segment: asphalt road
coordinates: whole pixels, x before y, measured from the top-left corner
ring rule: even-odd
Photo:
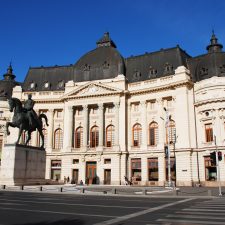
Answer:
[[[167,225],[174,224],[183,224],[187,225],[192,224],[225,224],[225,216],[223,216],[225,211],[225,198],[210,199],[194,198],[174,198],[162,197],[164,198],[144,197],[100,196],[81,195],[41,193],[0,191],[0,225],[86,225],[90,224],[95,225],[108,225],[112,224],[121,225],[144,225],[163,224]]]

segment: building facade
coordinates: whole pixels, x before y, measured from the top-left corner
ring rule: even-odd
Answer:
[[[118,51],[115,44],[110,38],[109,33],[105,33],[103,37],[97,42],[97,48],[85,54],[74,64],[67,66],[41,67],[30,68],[23,84],[14,84],[12,96],[24,101],[30,93],[35,102],[35,111],[39,113],[46,113],[49,121],[49,126],[44,125],[45,145],[47,155],[46,178],[51,179],[63,180],[64,176],[68,177],[76,183],[82,181],[91,184],[111,184],[115,185],[124,184],[124,176],[137,185],[166,185],[168,178],[168,165],[167,148],[169,148],[171,156],[170,160],[171,178],[179,186],[189,186],[197,184],[212,186],[217,185],[217,172],[215,163],[210,158],[210,154],[217,149],[222,153],[222,159],[219,163],[222,184],[225,185],[225,163],[224,159],[225,149],[225,100],[224,96],[225,84],[225,54],[222,50],[222,45],[218,43],[216,36],[212,35],[206,54],[195,57],[190,56],[178,46],[151,53],[123,58]],[[2,126],[1,135],[1,142],[12,143],[12,136],[6,137],[3,132],[4,122],[10,119],[11,115],[7,108],[7,102],[3,98],[0,102],[6,120],[0,120]],[[40,139],[38,134],[34,132],[30,144],[34,146],[39,146]],[[16,135],[17,129],[9,128]],[[21,142],[27,137],[24,133]],[[8,69],[8,74],[14,75]]]

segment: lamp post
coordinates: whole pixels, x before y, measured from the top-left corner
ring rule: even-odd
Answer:
[[[167,144],[168,158],[167,156],[168,160],[168,186],[171,187],[171,172],[170,153],[169,138],[169,122],[170,118],[169,117],[168,111],[164,106],[164,110],[166,113],[166,122],[167,138]]]
[[[216,139],[216,135],[214,135],[214,141],[216,149],[215,153],[216,151],[216,161],[217,175],[219,190],[219,196],[222,196],[221,187],[220,172],[219,162],[218,157],[218,151]]]

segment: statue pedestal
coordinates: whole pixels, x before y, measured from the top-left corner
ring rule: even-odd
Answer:
[[[5,144],[2,151],[1,169],[0,180],[0,184],[5,185],[29,185],[42,184],[46,183],[45,177],[46,159],[46,153],[44,149],[36,147],[20,145],[12,144]]]

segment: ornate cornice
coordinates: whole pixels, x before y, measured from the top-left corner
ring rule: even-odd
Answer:
[[[192,88],[194,84],[192,81],[186,81],[184,82],[178,82],[171,84],[167,84],[160,86],[156,87],[152,87],[143,89],[134,90],[129,92],[130,95],[136,95],[146,93],[151,93],[158,92],[166,90],[169,90],[184,86],[188,86],[188,87]]]

